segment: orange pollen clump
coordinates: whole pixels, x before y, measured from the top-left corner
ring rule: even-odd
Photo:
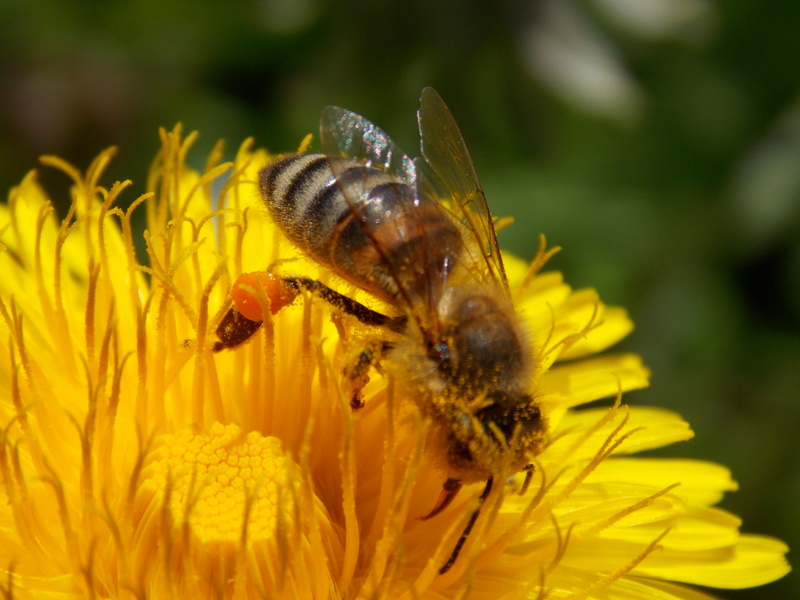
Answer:
[[[268,272],[260,271],[241,274],[234,283],[231,294],[233,302],[237,311],[251,321],[263,321],[263,306],[268,305],[272,314],[276,313],[293,302],[298,295],[298,291],[278,276]]]

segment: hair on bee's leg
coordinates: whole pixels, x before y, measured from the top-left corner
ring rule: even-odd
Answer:
[[[321,282],[307,278],[295,277],[284,277],[284,281],[299,290],[307,291],[321,298],[337,309],[354,317],[362,323],[367,325],[387,328],[393,331],[403,331],[407,321],[406,317],[390,317],[373,310],[354,300],[330,288]]]
[[[478,499],[478,505],[471,515],[462,534],[457,542],[455,547],[447,561],[439,570],[439,575],[447,573],[455,562],[458,557],[461,550],[473,528],[479,516],[482,507],[486,499],[489,495],[491,491],[493,482],[493,477],[489,477],[486,482],[486,486]]]
[[[387,328],[395,332],[403,331],[407,321],[406,317],[389,317],[370,309],[356,301],[335,291],[318,281],[306,278],[296,277],[284,277],[280,280],[298,293],[304,290],[318,296],[334,307],[368,325]],[[235,307],[231,307],[224,316],[216,330],[218,340],[213,347],[214,352],[236,347],[251,338],[261,325],[262,321],[255,321],[247,318],[237,311]]]
[[[442,491],[439,499],[433,509],[426,515],[420,518],[420,520],[427,520],[441,513],[446,508],[449,506],[458,493],[462,486],[461,480],[454,478],[448,478],[444,483],[442,487]]]
[[[261,325],[263,321],[255,321],[248,319],[242,315],[232,306],[226,313],[220,322],[216,330],[218,341],[214,343],[212,350],[215,352],[235,347],[243,343],[253,336]]]
[[[358,410],[364,406],[363,389],[369,381],[369,370],[373,367],[377,367],[387,353],[393,346],[392,342],[382,341],[376,341],[371,343],[360,353],[356,362],[351,366],[345,368],[344,375],[349,379],[353,389],[350,401],[350,405],[353,410]]]

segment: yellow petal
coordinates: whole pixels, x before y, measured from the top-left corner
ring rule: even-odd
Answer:
[[[581,337],[574,343],[563,350],[559,356],[559,360],[570,360],[598,353],[612,346],[628,335],[633,329],[633,323],[626,310],[616,307],[605,307],[600,316],[600,324],[585,335]]]
[[[553,442],[542,455],[542,460],[551,457],[558,461],[565,461],[567,452],[570,460],[578,461],[587,460],[595,456],[606,443],[614,430],[624,424],[619,433],[620,440],[614,451],[615,454],[624,454],[656,448],[676,442],[691,439],[693,434],[687,423],[675,413],[661,409],[646,407],[622,407],[625,409],[614,413],[609,413],[609,409],[591,409],[567,413],[558,425]],[[666,480],[663,487],[675,482]],[[608,414],[615,415],[610,419],[605,419]],[[601,427],[594,426],[602,421]]]
[[[690,502],[704,506],[709,506],[719,501],[725,492],[734,491],[739,488],[732,478],[729,469],[717,464],[704,461],[683,459],[621,458],[617,457],[605,461],[587,477],[586,482],[609,483],[627,481],[659,488],[674,482],[682,484],[675,491]],[[684,431],[682,419],[677,425],[678,429]]]
[[[644,367],[639,357],[630,353],[620,355],[610,355],[557,366],[549,370],[542,376],[540,388],[543,395],[558,395],[564,407],[573,407],[603,398],[615,396],[621,392],[647,387],[649,383],[649,370]]]
[[[741,535],[736,545],[712,550],[676,553],[668,550],[653,553],[637,570],[638,574],[651,577],[667,578],[683,582],[726,589],[741,589],[765,584],[783,576],[791,570],[783,555],[789,550],[783,542],[768,537],[752,535]]]

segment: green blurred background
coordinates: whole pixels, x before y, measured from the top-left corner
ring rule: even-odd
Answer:
[[[181,122],[203,134],[193,157],[199,167],[216,138],[226,138],[231,153],[246,136],[278,152],[295,148],[304,134],[316,131],[320,108],[330,103],[346,106],[383,126],[408,153],[417,153],[415,114],[420,88],[431,84],[441,93],[460,123],[496,215],[514,215],[518,223],[501,233],[502,246],[531,258],[540,232],[565,250],[551,262],[575,287],[596,286],[605,302],[627,306],[638,326],[623,348],[641,353],[654,372],[651,390],[627,395],[628,402],[665,406],[684,414],[697,432],[696,440],[668,449],[669,454],[704,458],[729,465],[743,488],[721,504],[744,518],[743,530],[780,536],[796,549],[800,544],[800,464],[797,440],[800,417],[800,4],[794,0],[606,0],[338,2],[279,0],[225,2],[148,0],[105,2],[0,0],[0,188],[13,186],[46,153],[58,153],[83,169],[101,148],[114,144],[121,149],[104,182],[130,178],[142,192],[147,169],[158,146],[157,128]],[[725,598],[800,598],[799,578],[793,575],[759,590],[722,592]],[[51,192],[66,197],[67,181],[57,173],[42,174]]]

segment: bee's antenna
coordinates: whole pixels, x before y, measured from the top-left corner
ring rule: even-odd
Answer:
[[[470,517],[461,536],[458,541],[453,551],[445,564],[439,569],[439,574],[445,574],[452,566],[458,557],[461,550],[467,539],[479,516],[481,508],[491,491],[493,480],[491,476],[486,480],[486,485],[478,500],[478,505]]]

